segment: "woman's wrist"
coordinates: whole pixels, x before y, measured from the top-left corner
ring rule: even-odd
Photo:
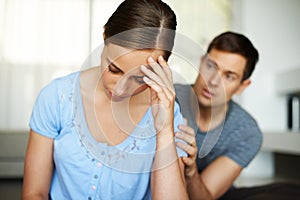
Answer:
[[[159,131],[157,131],[157,144],[160,143],[165,144],[169,144],[170,142],[174,142],[174,131],[173,127],[168,127],[170,128],[165,128]]]

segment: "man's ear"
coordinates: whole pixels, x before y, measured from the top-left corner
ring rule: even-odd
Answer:
[[[240,95],[251,83],[251,80],[249,79],[247,79],[243,81],[242,82],[237,91],[236,90],[236,94]]]

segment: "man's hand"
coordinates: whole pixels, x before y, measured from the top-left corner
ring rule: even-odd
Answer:
[[[198,173],[198,171],[196,163],[197,154],[198,150],[195,137],[195,133],[194,129],[186,125],[179,125],[178,129],[179,127],[180,132],[177,132],[175,135],[177,138],[182,140],[185,142],[177,142],[176,145],[183,150],[188,154],[188,157],[182,157],[182,159],[185,165],[185,176],[188,180],[188,178],[192,178],[194,176]]]

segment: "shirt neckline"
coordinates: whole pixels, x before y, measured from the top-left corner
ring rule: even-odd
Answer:
[[[85,134],[84,134],[90,141],[92,143],[95,145],[104,147],[109,148],[123,148],[127,146],[135,137],[136,135],[138,138],[138,127],[144,127],[148,125],[149,119],[148,121],[149,116],[153,116],[151,114],[151,107],[149,107],[144,115],[140,121],[130,134],[120,143],[115,145],[110,145],[104,142],[100,142],[96,141],[96,140],[91,133],[88,127],[86,119],[84,112],[84,108],[82,98],[80,86],[80,72],[76,80],[75,92],[74,97],[75,95],[75,100],[74,104],[78,108],[74,111],[77,112],[78,119],[77,124],[78,122],[81,126],[81,127]]]

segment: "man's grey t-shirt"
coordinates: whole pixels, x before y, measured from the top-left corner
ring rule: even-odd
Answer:
[[[187,85],[175,84],[176,95],[180,105],[182,114],[188,121],[188,125],[195,129],[196,134],[196,138],[198,149],[198,155],[197,160],[198,170],[201,171],[218,157],[223,156],[227,156],[242,167],[246,167],[258,152],[261,146],[262,140],[262,134],[254,118],[242,108],[232,100],[230,101],[225,120],[219,126],[208,132],[203,132],[198,128],[193,115],[194,107],[192,107],[192,98],[194,97],[192,87],[191,85]]]

